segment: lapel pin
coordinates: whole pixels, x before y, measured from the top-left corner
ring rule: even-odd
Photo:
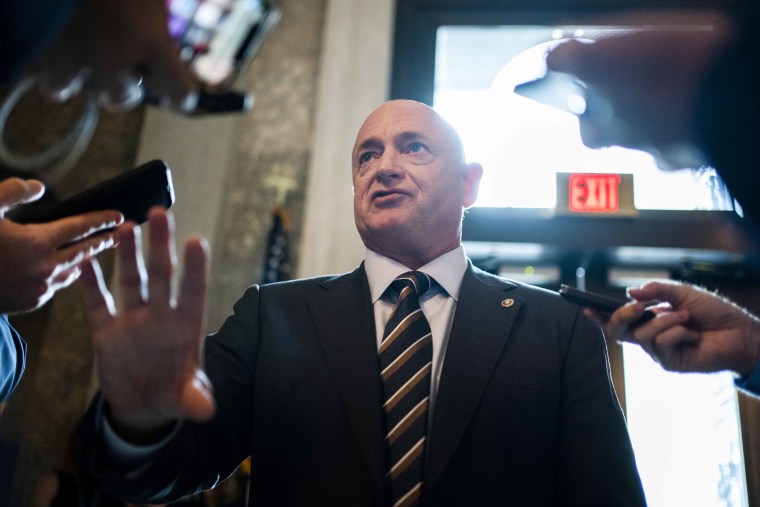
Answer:
[[[508,308],[514,305],[515,302],[514,299],[508,298],[509,299],[505,299],[501,302],[501,306],[505,308]]]

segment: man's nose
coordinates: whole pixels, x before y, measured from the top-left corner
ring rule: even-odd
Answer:
[[[393,179],[403,177],[403,168],[400,163],[396,154],[386,151],[381,157],[377,166],[377,170],[375,175],[376,179],[382,182],[386,182]]]

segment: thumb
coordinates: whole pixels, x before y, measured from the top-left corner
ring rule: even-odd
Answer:
[[[574,74],[578,72],[579,68],[584,62],[584,52],[588,43],[580,41],[575,38],[559,44],[546,54],[546,65],[549,70]]]
[[[181,404],[185,418],[197,421],[209,421],[213,416],[216,409],[211,385],[210,381],[203,370],[196,368],[192,377],[187,381],[183,387],[181,395]]]
[[[0,216],[10,208],[20,204],[39,199],[43,195],[45,188],[43,183],[37,180],[25,180],[13,177],[0,182]]]

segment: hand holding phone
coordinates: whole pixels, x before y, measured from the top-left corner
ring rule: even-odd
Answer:
[[[5,217],[23,203],[36,202],[42,195],[44,188],[40,181],[10,177],[0,182],[0,260],[0,313],[27,312],[38,308],[44,304],[59,290],[70,285],[79,277],[82,260],[114,247],[118,244],[118,233],[112,229],[121,223],[122,217],[118,212],[107,210],[82,215],[50,223],[31,226],[20,225]]]
[[[583,307],[592,309],[606,317],[609,316],[622,306],[630,301],[612,298],[592,292],[584,291],[562,284],[558,292],[566,301]],[[631,325],[635,327],[655,317],[655,313],[650,310],[646,310],[640,319]]]
[[[175,200],[170,168],[164,161],[154,160],[116,176],[80,193],[56,203],[38,206],[33,203],[20,206],[6,216],[15,222],[24,224],[49,222],[62,218],[94,211],[113,209],[121,212],[125,219],[140,224],[146,221],[149,209],[154,206],[171,207]]]
[[[253,99],[247,93],[231,90],[232,83],[258,52],[265,38],[280,19],[280,12],[274,0],[165,0],[169,16],[168,23],[169,33],[179,45],[181,58],[188,64],[203,86],[199,93],[197,105],[187,113],[191,115],[245,111],[250,108]],[[148,102],[159,103],[162,98],[147,96]]]

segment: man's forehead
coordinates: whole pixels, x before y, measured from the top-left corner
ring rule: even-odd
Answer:
[[[442,120],[432,109],[421,106],[417,107],[404,104],[395,104],[391,103],[374,111],[365,121],[357,136],[355,146],[357,148],[367,143],[373,143],[412,139],[422,139],[430,141],[441,140],[447,135]]]
[[[430,136],[423,132],[415,131],[401,131],[397,132],[388,132],[384,134],[374,135],[368,131],[366,136],[357,137],[357,147],[360,148],[368,147],[385,144],[386,142],[405,143],[414,141],[431,142],[433,141]]]

